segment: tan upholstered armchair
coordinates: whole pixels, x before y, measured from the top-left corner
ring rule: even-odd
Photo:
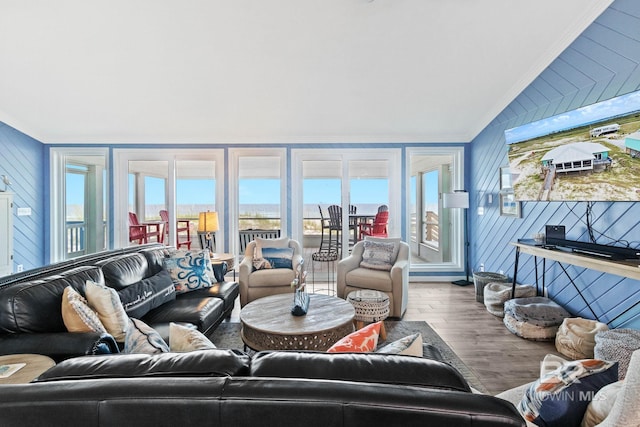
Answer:
[[[389,295],[390,301],[390,317],[402,318],[407,308],[408,294],[409,271],[410,263],[409,259],[410,253],[408,244],[397,239],[367,238],[367,240],[358,242],[354,245],[351,255],[338,263],[337,272],[337,296],[345,299],[350,292],[359,289],[371,289],[380,291]],[[367,241],[382,242],[386,244],[393,242],[397,245],[397,256],[391,261],[392,265],[390,271],[374,269],[361,266],[365,249],[365,243]]]
[[[257,238],[247,245],[244,258],[239,265],[239,277],[240,303],[241,307],[256,299],[272,295],[293,292],[291,285],[293,279],[299,266],[303,264],[303,260],[301,248],[298,242],[287,237],[277,239],[265,239]],[[293,249],[292,262],[292,268],[267,268],[254,270],[254,255],[257,244],[262,248],[289,248]]]

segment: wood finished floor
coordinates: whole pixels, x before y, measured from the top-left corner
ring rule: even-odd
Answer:
[[[508,389],[534,380],[539,374],[539,363],[547,353],[557,354],[554,342],[539,342],[526,340],[513,335],[505,328],[501,319],[490,314],[482,303],[476,302],[474,286],[459,287],[448,283],[430,283],[410,283],[408,308],[403,320],[410,321],[425,321],[437,332],[476,375],[491,394],[496,394]],[[230,320],[239,322],[239,300]]]

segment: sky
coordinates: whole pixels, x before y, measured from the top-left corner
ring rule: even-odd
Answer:
[[[280,180],[274,179],[242,179],[240,183],[240,204],[271,204],[279,202],[280,188]],[[388,179],[353,179],[351,183],[351,204],[377,204],[388,203]],[[215,204],[215,189],[213,180],[179,180],[177,184],[177,204]],[[307,179],[304,183],[304,204],[340,204],[340,179]],[[164,204],[164,179],[146,177],[145,190],[147,204]],[[132,205],[132,195],[130,195],[130,202]],[[74,204],[73,200],[68,202]]]
[[[550,134],[558,131],[570,129],[608,118],[640,110],[640,91],[631,93],[614,98],[541,120],[518,127],[506,130],[505,135],[506,143],[510,144],[525,141],[536,137]]]

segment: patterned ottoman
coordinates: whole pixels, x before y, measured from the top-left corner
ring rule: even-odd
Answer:
[[[486,285],[484,289],[484,303],[488,312],[498,317],[504,317],[504,303],[510,299],[511,299],[512,283],[491,282]],[[536,296],[536,287],[529,285],[516,285],[515,298],[531,297]]]
[[[560,326],[556,335],[555,342],[556,348],[558,352],[574,360],[585,359],[594,359],[595,337],[597,333],[609,330],[608,325],[594,320],[577,317],[564,319],[563,323]],[[604,359],[608,361],[613,359]]]
[[[374,290],[364,289],[350,292],[347,297],[347,301],[351,303],[355,310],[355,314],[354,319],[356,323],[356,328],[360,329],[364,326],[364,322],[369,322],[367,323],[382,321],[387,318],[390,312],[389,305],[389,296],[382,292]],[[384,327],[384,322],[381,322],[380,336],[383,340],[386,339],[386,331]]]
[[[505,302],[504,307],[504,323],[508,330],[516,335],[526,339],[537,340],[554,340],[559,327],[566,318],[571,317],[571,314],[558,304],[546,297],[531,297],[527,298],[517,298]]]
[[[625,328],[618,329],[612,329],[596,333],[595,338],[594,357],[598,359],[615,361],[619,362],[618,373],[620,381],[626,377],[631,357],[634,351],[640,349],[640,330]]]

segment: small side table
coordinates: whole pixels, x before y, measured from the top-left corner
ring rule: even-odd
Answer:
[[[25,384],[30,382],[55,365],[55,361],[45,355],[29,354],[14,354],[8,355],[0,356],[0,365],[25,364],[24,366],[7,378],[0,378],[0,384]]]
[[[230,253],[222,253],[216,252],[211,254],[211,263],[218,264],[223,262],[227,262],[227,272],[233,271],[234,281],[236,280],[235,259],[234,255]]]
[[[355,310],[354,320],[356,323],[356,328],[360,329],[364,326],[364,322],[372,323],[385,320],[388,316],[390,312],[389,303],[389,296],[382,292],[374,290],[364,289],[353,291],[348,294],[347,299],[353,306]],[[383,340],[386,339],[386,331],[384,326],[384,322],[381,322],[380,336]]]

